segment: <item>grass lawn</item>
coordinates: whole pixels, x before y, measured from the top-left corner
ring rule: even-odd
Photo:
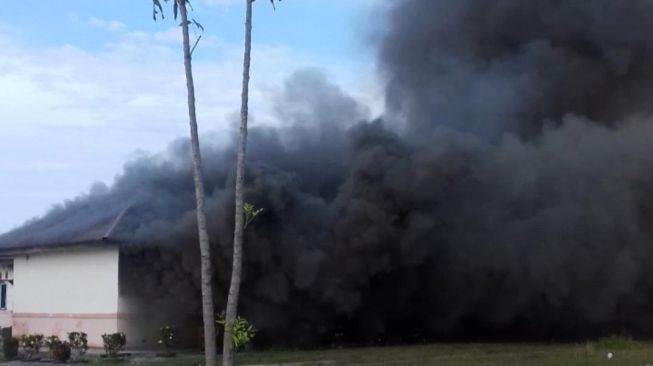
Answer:
[[[604,365],[628,365],[653,366],[653,343],[630,342],[597,342],[578,344],[446,344],[392,347],[338,349],[319,351],[273,351],[238,354],[237,365],[279,365],[286,364],[294,366],[323,365],[358,365],[362,366],[383,365],[434,365],[443,366],[474,365],[497,366],[521,366]],[[197,366],[204,363],[200,354],[188,354],[169,359],[155,359],[139,362],[142,366]],[[614,356],[610,361],[607,357],[607,352],[613,352]],[[91,365],[102,366],[107,361],[101,361]]]

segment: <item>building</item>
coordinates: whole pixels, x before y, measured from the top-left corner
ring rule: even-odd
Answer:
[[[89,347],[102,347],[101,334],[106,333],[123,332],[127,334],[128,346],[135,347],[152,344],[156,341],[156,330],[161,325],[152,320],[158,312],[152,310],[152,306],[157,306],[156,299],[148,300],[149,293],[139,288],[139,274],[130,273],[130,263],[143,267],[135,259],[142,258],[145,249],[139,249],[139,254],[126,249],[124,241],[116,239],[115,234],[125,217],[127,210],[106,209],[100,210],[96,207],[80,207],[72,210],[68,208],[59,215],[50,213],[43,219],[28,223],[22,227],[0,236],[0,327],[12,327],[12,335],[31,334],[57,335],[62,338],[72,331],[82,331],[88,333]]]

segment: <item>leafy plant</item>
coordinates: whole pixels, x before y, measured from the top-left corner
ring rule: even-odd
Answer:
[[[123,350],[126,343],[126,337],[125,333],[119,332],[118,333],[102,334],[102,336],[105,352],[107,357],[116,357],[119,352]]]
[[[19,343],[19,339],[15,337],[10,336],[8,337],[3,337],[3,355],[5,360],[10,360],[15,358],[18,354]]]
[[[68,335],[68,339],[71,350],[71,354],[74,360],[78,360],[82,358],[86,353],[88,349],[88,345],[87,334],[84,332],[69,332]]]
[[[25,353],[27,359],[31,359],[33,356],[38,354],[44,343],[44,336],[41,334],[35,334],[33,335],[25,334],[20,336],[19,341],[20,345],[23,349]]]
[[[245,221],[244,225],[245,229],[258,215],[264,211],[263,207],[257,209],[253,204],[249,203],[244,203],[243,209],[245,217]]]
[[[69,342],[65,341],[61,341],[58,336],[54,336],[45,337],[44,344],[48,347],[49,351],[50,357],[56,361],[61,362],[67,362],[70,358],[71,352],[71,348]]]
[[[71,347],[68,341],[59,341],[53,344],[53,348],[51,350],[51,354],[54,360],[64,363],[70,359],[71,353]]]
[[[157,342],[164,347],[165,351],[165,355],[172,355],[171,349],[174,345],[174,328],[168,325],[167,325],[160,328],[160,338]]]
[[[57,344],[61,343],[61,341],[58,336],[54,335],[46,337],[45,336],[44,344],[48,349],[51,358],[54,358],[54,348],[55,348]]]
[[[255,336],[257,332],[256,328],[252,325],[245,319],[239,316],[238,316],[231,326],[230,331],[235,350],[238,350],[239,348],[252,341]],[[225,314],[223,311],[218,317],[217,323],[225,330],[226,324]]]

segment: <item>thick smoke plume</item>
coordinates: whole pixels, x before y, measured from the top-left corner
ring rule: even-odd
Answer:
[[[653,2],[632,0],[561,1],[481,0],[402,0],[388,8],[387,26],[379,44],[379,68],[387,83],[387,115],[381,120],[369,121],[366,109],[314,71],[302,71],[290,79],[275,103],[282,127],[251,130],[246,199],[266,211],[247,231],[241,313],[260,328],[260,343],[309,345],[338,342],[392,342],[461,337],[582,337],[620,331],[649,335],[653,329],[653,131],[650,101],[653,91]],[[71,214],[81,207],[102,207],[104,212],[116,212],[131,205],[119,232],[136,254],[144,244],[157,244],[162,250],[130,256],[139,294],[157,294],[162,303],[189,302],[183,306],[168,306],[180,316],[199,319],[197,254],[188,145],[182,141],[172,144],[169,153],[131,161],[113,186],[75,200],[47,215],[45,221]],[[212,146],[203,139],[211,237],[214,245],[218,309],[223,305],[231,267],[233,146]]]

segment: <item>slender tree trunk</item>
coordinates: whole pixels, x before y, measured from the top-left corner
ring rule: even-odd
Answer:
[[[252,23],[252,0],[246,0],[245,42],[241,102],[241,120],[239,145],[237,154],[235,192],[235,223],[233,247],[233,260],[231,280],[228,296],[226,312],[226,320],[223,344],[223,366],[233,366],[234,345],[231,332],[231,328],[237,316],[237,311],[241,280],[242,255],[244,226],[244,182],[248,116],[248,99],[250,72]]]
[[[205,356],[206,366],[217,366],[217,343],[215,331],[215,317],[213,301],[211,260],[210,255],[210,243],[206,224],[205,197],[201,164],[202,166],[195,106],[195,95],[192,71],[190,43],[189,38],[189,28],[186,4],[186,0],[174,0],[178,2],[181,19],[183,38],[184,63],[188,93],[188,105],[192,152],[194,185],[195,189],[198,232],[200,250],[201,284],[203,315]]]

